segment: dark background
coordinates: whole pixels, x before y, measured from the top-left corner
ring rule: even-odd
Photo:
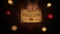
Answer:
[[[23,24],[20,24],[19,19],[17,17],[19,16],[17,16],[20,11],[18,10],[20,10],[22,5],[24,5],[26,7],[27,2],[24,0],[13,0],[14,4],[13,5],[9,5],[7,1],[9,0],[0,0],[0,31],[1,33],[12,34],[12,33],[15,34],[23,34],[21,33],[26,34],[26,33],[29,34],[33,33],[34,34],[34,33],[37,34],[50,34],[48,33],[53,34],[51,33],[55,34],[53,33],[59,33],[60,28],[59,27],[59,20],[57,20],[57,17],[60,15],[58,14],[57,14],[59,6],[59,1],[57,0],[39,0],[38,3],[39,7],[42,9],[43,17],[43,23],[41,25],[40,23],[41,27],[46,26],[48,30],[46,32],[42,32],[40,26],[38,26],[35,28],[33,29],[35,30],[31,30],[34,32],[31,32],[28,28],[23,26]],[[18,28],[17,32],[16,30],[15,32],[10,29],[10,28],[12,25],[16,25]],[[54,16],[54,18],[52,19],[48,19],[47,16],[49,14],[53,14]],[[48,2],[52,3],[52,6],[48,8],[46,6],[47,3],[50,3]],[[6,11],[8,10],[12,12],[11,13],[10,15],[6,15]],[[31,2],[33,2],[32,0]],[[35,24],[34,26],[36,26]],[[58,18],[58,19],[59,19],[60,18]],[[32,23],[32,25],[33,25],[33,24]],[[39,24],[38,23],[38,25],[39,25]],[[30,26],[29,25],[29,27],[30,27]],[[39,28],[40,28],[40,29],[39,30]]]

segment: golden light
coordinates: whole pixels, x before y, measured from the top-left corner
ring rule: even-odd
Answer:
[[[18,29],[17,26],[14,25],[11,27],[12,31],[16,31]]]
[[[8,4],[12,5],[13,3],[13,1],[12,0],[8,0]]]
[[[48,29],[46,27],[42,27],[42,31],[44,32]]]
[[[52,4],[51,3],[47,3],[47,7],[51,7]]]

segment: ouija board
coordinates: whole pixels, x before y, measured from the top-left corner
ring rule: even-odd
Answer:
[[[38,23],[42,22],[42,11],[39,9],[37,4],[28,4],[27,8],[25,9],[21,9],[21,23]]]
[[[22,9],[21,10],[21,23],[38,23],[42,22],[42,14],[41,10],[35,10],[34,12],[34,10]]]

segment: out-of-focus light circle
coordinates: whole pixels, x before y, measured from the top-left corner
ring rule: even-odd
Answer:
[[[48,14],[48,18],[51,19],[53,19],[53,14]]]
[[[18,29],[17,26],[13,25],[11,28],[12,31],[16,31]]]
[[[47,3],[47,7],[51,7],[52,4],[51,3]]]
[[[12,0],[8,0],[8,4],[12,5],[13,3],[13,1]]]
[[[44,32],[48,29],[46,27],[42,27],[42,31]]]
[[[6,15],[10,15],[11,13],[8,9],[6,12]]]

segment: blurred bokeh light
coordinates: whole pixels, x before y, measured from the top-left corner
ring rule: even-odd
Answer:
[[[6,12],[6,15],[10,15],[11,13],[10,9],[9,11],[8,9]]]
[[[46,27],[42,27],[42,31],[44,32],[48,30],[47,29]]]
[[[47,3],[47,7],[51,7],[53,5],[51,3]]]
[[[12,0],[8,0],[8,4],[13,5],[13,1]]]
[[[48,14],[48,18],[51,19],[53,19],[54,15],[53,17],[53,14]]]
[[[11,25],[11,30],[14,31],[15,31],[19,28],[15,25],[13,25],[12,27]]]

